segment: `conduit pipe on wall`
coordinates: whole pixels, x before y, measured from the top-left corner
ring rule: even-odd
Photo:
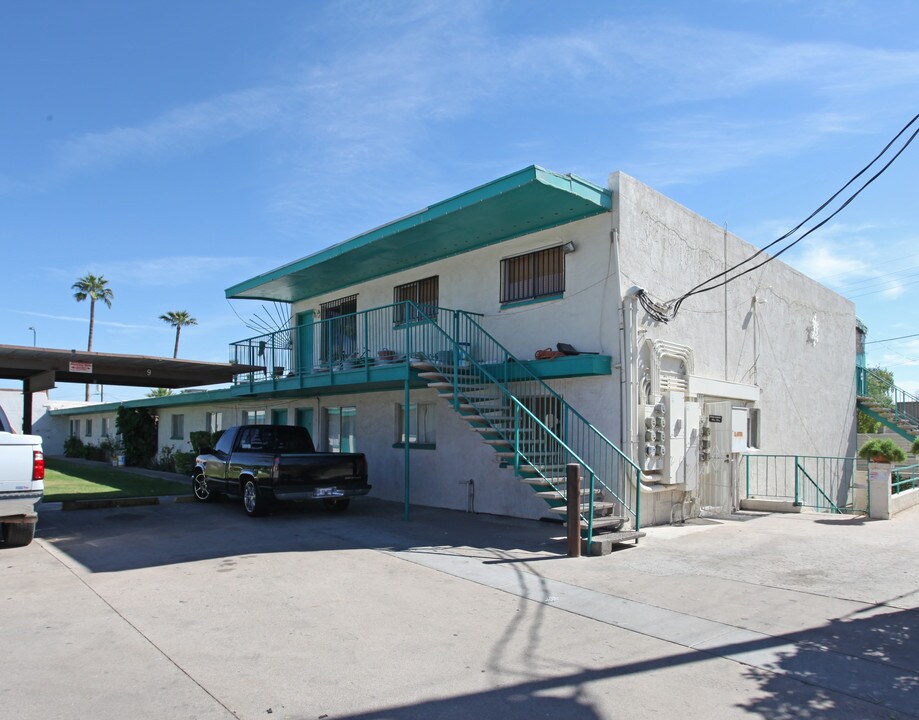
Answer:
[[[620,335],[620,447],[625,455],[635,462],[635,448],[634,435],[637,419],[637,409],[635,401],[634,380],[636,374],[637,352],[637,340],[636,329],[637,325],[638,303],[635,294],[640,288],[632,286],[627,293],[622,293],[622,282],[619,247],[619,235],[617,227],[612,229],[611,236],[613,262],[615,266],[614,271],[617,282],[617,295],[619,299]],[[639,491],[647,493],[669,491],[669,488],[653,488],[639,482]]]

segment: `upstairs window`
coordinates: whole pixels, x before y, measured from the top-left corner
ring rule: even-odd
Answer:
[[[562,294],[565,289],[565,254],[562,246],[557,246],[501,260],[501,293],[500,302],[504,304],[549,297]]]
[[[409,301],[414,303],[416,307],[408,307],[408,322],[414,322],[424,318],[436,319],[439,300],[439,276],[434,276],[394,287],[394,304],[393,321],[395,325],[403,325],[406,321],[406,307],[404,303]]]

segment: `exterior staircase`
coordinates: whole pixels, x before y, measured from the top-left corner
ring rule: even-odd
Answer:
[[[561,397],[481,327],[473,315],[462,311],[415,307],[411,316],[424,319],[412,329],[410,358],[413,369],[446,401],[496,454],[496,458],[547,503],[549,512],[568,523],[566,466],[571,462],[581,465],[579,528],[586,554],[602,554],[613,543],[639,539],[645,534],[640,531],[640,469]]]
[[[879,375],[864,367],[856,367],[857,408],[873,419],[879,422],[913,443],[919,436],[919,399],[889,382]],[[873,394],[869,396],[869,383],[875,386]],[[879,398],[879,392],[884,396]]]

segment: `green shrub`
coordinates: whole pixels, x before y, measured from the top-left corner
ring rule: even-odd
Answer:
[[[895,444],[892,440],[886,439],[873,439],[864,444],[859,451],[859,457],[870,460],[876,460],[887,462],[901,462],[906,459],[906,454],[904,450]]]
[[[202,431],[193,431],[189,433],[189,440],[192,446],[195,455],[200,455],[203,447],[213,447],[212,434],[210,431],[204,430]]]
[[[104,461],[108,460],[105,450],[98,446],[91,444],[86,444],[84,447],[84,453],[83,457],[88,460],[97,461]]]
[[[161,448],[159,454],[152,463],[152,469],[168,472],[176,472],[175,457],[175,449],[173,445],[168,445]]]
[[[105,455],[106,460],[111,461],[116,457],[124,453],[124,450],[117,436],[110,436],[102,439],[99,446]]]
[[[911,448],[911,453],[914,455],[919,455],[919,438],[917,438],[914,442]]]
[[[186,476],[190,476],[194,468],[195,461],[197,453],[192,452],[175,452],[173,457],[175,472]]]
[[[76,436],[69,436],[64,442],[64,456],[70,458],[85,458],[85,447],[83,442]]]

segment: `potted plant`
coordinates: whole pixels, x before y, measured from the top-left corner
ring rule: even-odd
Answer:
[[[859,451],[859,457],[863,458],[875,463],[881,463],[890,464],[896,462],[903,462],[906,458],[906,454],[904,450],[898,446],[890,439],[879,439],[875,438],[865,443]],[[916,443],[914,443],[913,450],[916,451]]]

